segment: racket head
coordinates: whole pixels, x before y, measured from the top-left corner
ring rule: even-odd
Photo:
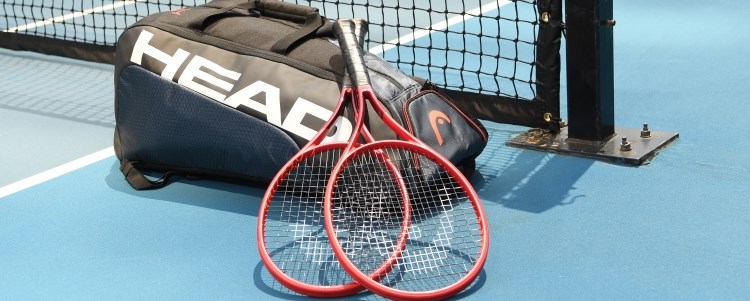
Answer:
[[[328,161],[337,160],[347,145],[347,142],[334,142],[311,147],[296,155],[270,184],[261,204],[257,233],[257,242],[261,258],[270,274],[280,283],[291,290],[304,295],[316,297],[338,297],[351,295],[364,289],[341,268],[330,247],[323,223],[322,202],[325,187],[332,168]],[[293,175],[305,175],[300,179],[295,179]]]
[[[470,285],[479,274],[486,260],[489,247],[488,227],[482,206],[476,193],[468,181],[447,159],[418,143],[388,140],[363,145],[341,158],[329,183],[340,187],[331,190],[324,205],[326,228],[333,250],[344,269],[359,283],[371,291],[386,298],[431,300],[447,298],[460,292]],[[391,186],[393,173],[384,167],[361,166],[365,165],[382,165],[383,159],[373,159],[384,156],[396,166],[409,195],[409,207],[404,207],[397,194],[382,188]],[[371,170],[365,176],[370,185],[350,185],[352,175],[345,174],[353,170]],[[381,263],[396,254],[396,261],[389,261],[389,269],[383,269]],[[380,198],[369,202],[362,199],[378,194]],[[403,228],[405,218],[410,219],[407,228]],[[371,171],[378,169],[386,171],[382,173]]]
[[[489,242],[488,228],[481,203],[470,183],[452,163],[414,137],[387,114],[372,89],[361,51],[349,33],[349,40],[339,38],[354,88],[359,115],[367,114],[362,110],[368,102],[375,111],[394,132],[405,141],[381,141],[348,148],[335,167],[326,189],[324,209],[326,228],[332,248],[345,270],[358,282],[370,290],[384,297],[395,299],[443,299],[458,293],[472,283],[479,274],[487,257]],[[351,26],[339,20],[333,28]],[[449,271],[440,271],[443,266],[451,267]],[[440,272],[436,278],[426,276]],[[463,226],[453,228],[454,222]]]
[[[323,207],[324,224],[332,250],[341,264],[350,266],[346,271],[350,273],[355,272],[361,274],[363,278],[376,282],[384,275],[391,271],[401,255],[407,240],[409,225],[411,221],[410,214],[409,196],[406,192],[406,188],[397,168],[388,158],[379,153],[365,158],[375,163],[366,166],[371,168],[364,171],[355,169],[363,165],[348,164],[342,160],[347,157],[347,151],[353,150],[350,142],[344,151],[343,156],[333,169],[326,188]],[[369,251],[373,249],[360,248],[368,244],[381,242],[388,243],[388,247],[375,250],[376,254],[361,254],[372,259],[369,269],[358,269],[352,266],[350,261],[342,260],[350,252]],[[389,181],[376,181],[381,185],[375,188],[378,195],[362,195],[357,189],[371,185],[374,178],[387,178]],[[331,235],[343,232],[335,226],[343,224],[354,227],[347,230],[355,235],[348,236],[359,238],[352,240],[343,240]],[[390,220],[397,220],[399,224],[394,223],[388,224],[390,232],[370,231],[375,228],[370,223],[378,224],[383,219]],[[356,219],[359,223],[346,222],[348,218]],[[380,235],[397,237],[391,241],[388,237],[379,238]],[[394,217],[392,213],[399,214]]]
[[[330,118],[312,139],[280,169],[269,185],[261,201],[257,230],[257,244],[262,261],[271,275],[284,286],[298,293],[315,297],[339,297],[351,295],[363,290],[340,266],[331,249],[323,225],[322,207],[325,188],[332,169],[349,143],[343,142],[329,142],[340,140],[342,120],[346,106],[352,104],[356,124],[361,123],[357,108],[354,107],[352,89],[345,80],[336,108]],[[362,45],[366,32],[366,28],[355,28],[356,40]],[[338,128],[331,140],[325,135],[334,128]],[[350,141],[357,139],[356,128],[349,137]]]
[[[324,229],[322,213],[322,202],[326,185],[333,167],[349,143],[343,142],[324,142],[326,135],[336,123],[337,119],[343,116],[346,105],[352,102],[351,88],[344,87],[334,113],[318,134],[283,166],[269,184],[260,204],[257,228],[257,243],[260,257],[269,273],[280,283],[291,290],[304,295],[315,297],[340,297],[355,294],[363,289],[342,269],[330,248],[328,239]]]

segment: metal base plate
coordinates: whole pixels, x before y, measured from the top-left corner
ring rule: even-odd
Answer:
[[[567,128],[563,128],[560,133],[552,134],[548,130],[538,129],[532,129],[513,138],[506,143],[511,146],[522,148],[569,155],[580,156],[624,165],[639,166],[650,160],[656,154],[658,150],[676,139],[679,133],[650,131],[650,138],[641,138],[641,129],[625,128],[616,128],[614,136],[604,141],[592,141],[569,138]],[[622,147],[622,137],[626,137],[630,145],[630,151]]]

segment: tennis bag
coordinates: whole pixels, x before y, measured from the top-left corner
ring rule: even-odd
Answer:
[[[330,116],[338,100],[343,79],[344,62],[331,31],[331,22],[319,14],[317,9],[278,1],[254,1],[224,0],[147,16],[124,31],[119,38],[116,48],[115,83],[115,103],[116,125],[114,137],[115,152],[121,163],[120,170],[136,190],[163,186],[171,175],[180,174],[190,178],[217,178],[268,184],[280,168],[312,138]],[[473,171],[475,159],[487,144],[487,133],[479,121],[463,113],[426,81],[407,76],[379,57],[368,53],[365,58],[375,92],[394,117],[409,131],[469,173]],[[367,122],[376,139],[392,139],[397,137],[375,116]],[[331,137],[347,140],[352,130],[352,112],[348,110]]]

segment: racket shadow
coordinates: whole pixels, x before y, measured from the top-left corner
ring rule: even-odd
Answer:
[[[255,267],[253,275],[253,285],[262,292],[272,297],[285,300],[311,300],[311,298],[290,290],[276,280],[270,273],[261,260]],[[385,299],[368,291],[364,291],[355,295],[339,298],[327,298],[324,300],[359,300],[363,301],[372,300],[385,300]]]
[[[463,265],[472,265],[476,255],[468,254],[455,249],[439,245],[431,242],[409,239],[405,248],[406,250],[404,256],[399,261],[407,261],[417,258],[415,262],[408,264],[398,263],[399,270],[390,272],[394,275],[387,278],[388,282],[380,282],[387,286],[396,288],[399,287],[399,282],[410,281],[410,277],[418,277],[422,279],[431,277],[435,279],[435,287],[439,288],[449,284],[455,283],[456,279],[446,279],[445,283],[440,283],[440,275],[446,268]],[[454,297],[463,297],[468,296],[482,288],[486,280],[486,274],[483,268],[479,276],[472,283],[472,284]],[[436,255],[429,255],[423,250],[438,250],[443,255],[437,255],[444,257],[445,261],[437,262],[433,262],[434,266],[427,266],[423,258]],[[418,266],[417,271],[407,269],[406,266]],[[418,253],[419,255],[410,255],[408,250],[415,250],[411,253]]]

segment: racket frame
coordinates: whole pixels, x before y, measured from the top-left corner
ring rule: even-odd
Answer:
[[[429,147],[410,133],[389,115],[378,99],[371,86],[367,70],[364,66],[363,51],[359,45],[347,43],[339,39],[353,86],[355,106],[361,118],[358,122],[366,119],[367,103],[381,119],[401,140],[390,140],[374,141],[366,126],[359,124],[354,128],[367,140],[365,144],[360,144],[356,141],[351,141],[334,168],[326,189],[324,207],[325,227],[333,250],[342,267],[358,282],[367,289],[384,297],[399,300],[431,300],[448,298],[460,292],[472,283],[480,273],[487,258],[489,243],[488,226],[483,207],[478,196],[468,180],[450,161]],[[391,270],[406,246],[411,219],[411,205],[406,187],[397,169],[391,170],[404,196],[404,221],[394,250],[385,264],[369,275],[360,270],[347,256],[337,236],[332,213],[332,197],[336,182],[336,177],[341,173],[347,162],[364,153],[373,152],[382,154],[382,149],[400,148],[421,154],[441,165],[450,176],[463,188],[477,216],[479,223],[478,228],[481,239],[480,249],[474,265],[467,273],[456,282],[443,288],[427,291],[405,291],[383,285],[379,281],[383,274]],[[360,21],[338,20],[333,28],[341,27],[345,30]],[[386,156],[382,155],[381,160],[390,161]],[[343,32],[350,35],[349,40],[352,41],[351,33]]]
[[[313,297],[340,297],[349,296],[364,290],[362,286],[355,282],[329,286],[315,285],[303,282],[286,274],[272,259],[265,241],[266,225],[270,203],[282,182],[299,163],[320,153],[335,149],[344,149],[358,138],[356,134],[358,129],[354,128],[348,142],[339,141],[323,142],[329,132],[336,124],[339,118],[343,118],[346,107],[351,103],[354,113],[355,124],[360,124],[359,118],[363,118],[358,112],[354,102],[353,90],[348,81],[346,70],[342,79],[343,85],[340,91],[339,100],[331,116],[313,138],[297,153],[279,170],[270,183],[261,201],[256,232],[256,237],[260,257],[270,274],[283,285],[291,290],[301,294]],[[366,27],[363,31],[358,31],[357,40],[362,44],[366,31]]]

